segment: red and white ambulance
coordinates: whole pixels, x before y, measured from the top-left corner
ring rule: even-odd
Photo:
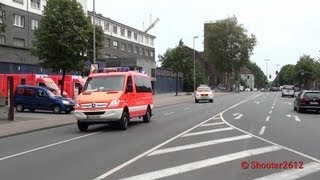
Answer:
[[[75,117],[77,120],[77,124],[80,131],[87,131],[89,125],[94,124],[116,124],[123,130],[127,129],[129,122],[132,118],[143,118],[143,122],[148,123],[151,119],[153,107],[153,92],[151,84],[151,78],[145,74],[133,71],[129,71],[129,68],[121,67],[116,68],[105,68],[100,72],[89,75],[82,93],[78,96],[74,113]]]

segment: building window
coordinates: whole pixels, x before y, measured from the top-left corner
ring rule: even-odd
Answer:
[[[145,56],[149,56],[149,50],[145,50]]]
[[[154,56],[154,52],[152,51],[150,51],[150,56],[153,57]]]
[[[140,54],[143,55],[144,53],[144,49],[142,48],[140,48]]]
[[[97,19],[95,20],[95,24],[101,26],[101,20]]]
[[[139,47],[135,46],[134,51],[134,53],[138,53],[138,48]]]
[[[40,0],[31,0],[31,7],[36,9],[40,9]]]
[[[3,23],[5,19],[5,11],[1,10],[0,11],[0,23]]]
[[[12,1],[23,5],[23,0],[14,0]]]
[[[39,23],[39,21],[38,20],[32,19],[31,22],[31,29],[33,30],[38,29]]]
[[[5,36],[4,35],[0,35],[0,44],[5,44]]]
[[[113,47],[114,49],[118,49],[118,41],[113,41]]]
[[[105,31],[108,31],[109,33],[110,29],[110,23],[106,22],[104,22],[104,27]]]
[[[138,37],[137,33],[134,33],[134,40],[137,40]]]
[[[114,55],[113,58],[118,58],[118,56]]]
[[[145,43],[148,44],[149,44],[149,38],[147,36],[145,39]]]
[[[24,27],[25,23],[25,19],[24,16],[19,16],[21,15],[14,14],[14,24],[15,26]]]
[[[129,31],[128,29],[127,33],[127,37],[131,39],[132,37],[132,31]]]
[[[125,36],[125,29],[123,28],[121,28],[121,36]]]
[[[132,52],[132,45],[128,45],[128,49],[127,47],[128,52]]]
[[[154,43],[154,40],[152,39],[150,39],[150,43],[153,47]]]
[[[105,39],[105,45],[106,47],[110,47],[110,44],[111,40],[109,39]]]
[[[110,58],[112,56],[109,54],[105,54],[104,58]]]
[[[17,38],[13,38],[13,45],[16,46],[21,47],[25,47],[25,40],[23,39]]]
[[[117,26],[115,25],[113,25],[113,33],[117,34]]]
[[[138,35],[140,36],[139,40],[140,38],[140,42],[144,42],[144,36],[142,35]]]
[[[125,50],[126,48],[125,49],[126,45],[125,43],[121,43],[121,50]]]

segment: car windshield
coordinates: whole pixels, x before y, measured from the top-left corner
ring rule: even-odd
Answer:
[[[124,75],[116,75],[112,76],[107,76],[91,77],[88,79],[84,89],[84,91],[122,91],[123,89],[125,77]]]
[[[293,87],[295,86],[284,86],[283,89],[289,90],[293,90]]]

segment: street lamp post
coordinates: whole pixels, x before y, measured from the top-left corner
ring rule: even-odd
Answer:
[[[196,84],[195,69],[195,39],[199,37],[198,36],[194,36],[193,39],[193,51],[194,49],[193,58],[193,74],[194,86],[193,84],[194,88],[194,93],[196,90]]]
[[[268,88],[268,84],[269,80],[268,73],[268,61],[270,61],[270,59],[265,59],[266,63],[266,74],[267,78],[266,91]]]
[[[96,24],[95,19],[95,0],[93,0],[93,63],[96,63],[96,42],[95,27],[95,22]]]
[[[278,81],[277,85],[280,86],[280,84],[279,80],[280,80],[279,76],[279,68],[280,64],[276,64],[277,68],[277,71],[278,73],[276,74],[277,78],[277,83]]]

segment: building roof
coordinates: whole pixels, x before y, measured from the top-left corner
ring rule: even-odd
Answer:
[[[246,66],[244,66],[240,68],[240,74],[255,74]]]

